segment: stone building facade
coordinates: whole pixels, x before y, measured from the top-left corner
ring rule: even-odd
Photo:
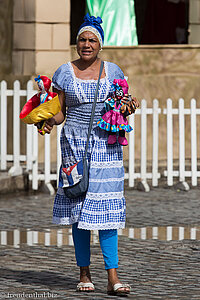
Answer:
[[[14,0],[13,13],[13,50],[12,57],[13,73],[17,75],[48,74],[52,74],[56,68],[64,62],[70,59],[70,0],[58,0],[57,2],[54,0]]]
[[[51,76],[60,65],[76,57],[74,46],[70,45],[70,0],[0,0],[0,42],[0,80],[5,79],[11,82],[15,79],[19,79],[24,82],[36,75],[41,74]],[[140,45],[136,47],[105,47],[101,53],[102,58],[118,64],[129,78],[130,92],[140,99],[147,98],[148,106],[152,106],[152,99],[157,98],[160,102],[160,106],[165,107],[167,98],[171,97],[175,106],[177,106],[178,98],[183,97],[186,101],[186,105],[189,106],[189,100],[194,97],[199,100],[200,91],[200,0],[189,0],[189,43],[186,45]],[[165,133],[165,120],[161,121],[162,128],[160,140],[161,150],[161,158],[165,156],[166,142],[163,142],[162,138]],[[175,144],[175,156],[178,152],[178,148]],[[186,147],[186,152],[191,150]],[[147,155],[151,158],[151,152]]]
[[[57,67],[71,58],[70,37],[70,0],[40,0],[1,0],[0,13],[1,18],[0,35],[1,39],[0,54],[0,73],[11,74],[17,76],[31,76],[37,74],[52,74]],[[189,0],[189,44],[192,45],[200,44],[200,0]],[[142,53],[148,52],[148,47],[142,48]],[[121,50],[116,48],[111,50],[117,53]],[[133,46],[132,52],[136,53]],[[129,46],[129,51],[132,49]]]

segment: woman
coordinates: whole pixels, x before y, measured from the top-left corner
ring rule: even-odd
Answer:
[[[119,143],[112,145],[108,145],[108,133],[98,127],[96,122],[104,113],[104,101],[110,96],[112,91],[111,87],[112,83],[115,78],[124,79],[124,74],[118,66],[109,62],[104,62],[104,69],[101,76],[98,95],[94,122],[89,144],[89,148],[87,158],[90,163],[89,184],[88,190],[86,196],[73,200],[66,197],[62,188],[58,188],[54,203],[53,216],[53,222],[57,224],[72,224],[72,231],[75,249],[75,253],[77,264],[80,268],[80,282],[77,287],[77,291],[86,292],[94,291],[94,287],[89,270],[90,260],[90,230],[99,230],[99,235],[100,243],[108,276],[108,283],[107,290],[108,294],[120,295],[130,293],[130,286],[121,283],[117,276],[118,260],[118,250],[117,229],[125,227],[125,200],[123,195],[124,183],[124,174],[122,149]],[[98,57],[98,54],[103,45],[104,35],[101,25],[102,22],[100,17],[96,18],[87,14],[84,19],[84,23],[80,27],[77,37],[77,52],[80,58],[72,62],[65,64],[58,68],[53,77],[54,87],[59,95],[62,111],[46,122],[45,131],[50,133],[54,125],[60,124],[64,121],[67,107],[67,119],[61,133],[61,141],[62,159],[67,162],[69,166],[73,165],[83,157],[92,107],[101,61]],[[140,106],[136,100],[133,100],[136,107]]]

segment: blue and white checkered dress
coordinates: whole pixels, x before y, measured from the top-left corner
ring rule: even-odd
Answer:
[[[74,200],[66,197],[62,188],[58,188],[54,203],[53,214],[53,223],[67,225],[78,222],[78,228],[90,230],[113,229],[124,228],[126,211],[124,193],[124,175],[122,147],[117,143],[113,145],[108,145],[107,141],[108,137],[108,133],[97,126],[96,122],[104,113],[104,101],[110,96],[112,81],[119,78],[123,79],[124,75],[118,66],[109,62],[104,62],[106,77],[100,80],[99,92],[97,102],[93,127],[90,138],[87,158],[90,163],[89,180],[89,187],[86,196]],[[55,73],[53,77],[53,82],[55,87],[65,92],[67,111],[67,118],[61,133],[61,143],[62,159],[67,168],[83,158],[87,137],[91,113],[92,105],[95,93],[97,80],[82,80],[76,77],[70,62],[61,66]]]

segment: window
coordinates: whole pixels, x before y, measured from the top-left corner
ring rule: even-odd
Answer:
[[[186,44],[188,43],[188,35],[189,13],[189,0],[132,0],[135,4],[136,24],[137,32],[138,44]],[[86,10],[86,0],[71,0],[71,44],[76,44],[76,37],[79,27],[82,23]],[[99,0],[99,5],[101,4],[101,0]]]
[[[135,0],[136,21],[138,40],[138,44],[188,44],[188,30],[189,8],[189,0]]]
[[[76,37],[80,26],[83,22],[83,19],[85,15],[86,7],[86,1],[82,0],[71,0],[71,14],[70,18],[71,34],[70,43],[71,45],[76,44]]]

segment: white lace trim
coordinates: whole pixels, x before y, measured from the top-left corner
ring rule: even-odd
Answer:
[[[64,127],[64,135],[68,140],[72,139],[70,140],[74,141],[74,134],[71,134],[66,128],[69,124],[69,120],[68,123],[65,123],[63,129]],[[90,137],[90,143],[95,142],[99,143],[97,142],[101,141],[102,143],[102,141],[107,142],[107,139],[109,138],[105,137],[93,136],[94,137]],[[87,141],[87,137],[79,136],[76,133],[76,140],[79,139],[81,141]],[[76,127],[75,128],[76,124],[74,124],[75,129],[79,129],[81,131],[83,126],[87,127],[88,129],[88,124],[82,124],[80,128],[80,125],[79,125]],[[108,151],[108,150],[104,148],[98,148],[98,152],[101,153],[105,152],[106,154]],[[119,152],[121,152],[121,148],[119,148]],[[93,129],[95,128],[94,126]]]
[[[77,222],[78,222],[78,227],[79,229],[92,230],[99,230],[116,229],[124,229],[125,227],[125,222],[114,223],[96,224],[92,224],[86,223],[82,221],[78,221],[78,217],[76,218],[69,218],[67,217],[63,218],[53,217],[53,224],[64,225],[71,225]]]
[[[79,218],[79,216],[74,217],[70,217],[69,219],[69,217],[61,218],[53,216],[52,221],[53,224],[66,225],[70,225],[75,223],[78,222]]]
[[[124,197],[124,193],[122,190],[121,192],[117,192],[101,193],[97,193],[87,192],[86,198],[90,200],[94,200],[92,201],[98,200],[96,201],[101,200],[118,199],[122,199]],[[60,195],[65,196],[63,188],[59,187],[58,186],[57,194]]]
[[[80,94],[79,93],[78,88],[76,82],[76,78],[73,67],[72,66],[71,62],[68,62],[68,64],[70,68],[71,74],[72,72],[73,81],[73,85],[75,92],[76,95],[79,100],[80,104],[81,102],[82,104],[83,100]]]
[[[100,193],[95,193],[87,192],[86,198],[89,200],[96,201],[104,200],[119,199],[121,200],[124,196],[124,192],[122,191],[123,192],[118,192]],[[100,180],[102,179],[97,180],[93,179],[89,179],[89,182],[92,183],[103,182],[101,183],[110,182],[121,182],[125,179],[122,176],[119,180],[105,179]],[[60,187],[58,187],[57,194],[60,196],[62,196],[66,197],[64,191],[64,189]],[[57,203],[56,206],[61,208],[65,208],[66,206],[66,204],[61,204]],[[80,198],[79,202],[76,203],[78,204],[83,203],[81,202],[85,200],[83,199],[82,199]]]
[[[124,196],[124,195],[123,191],[119,192],[115,192],[101,193],[97,193],[87,192],[87,194],[86,198],[89,200],[94,200],[92,201],[98,200],[96,201],[102,200],[119,199],[123,198]]]
[[[107,215],[108,213],[108,211],[94,211],[88,210],[84,208],[83,208],[82,212],[84,213],[88,213],[90,215]],[[117,213],[117,214],[122,212],[125,213],[125,208],[121,208],[123,209],[111,210],[109,210],[109,214],[113,214],[111,213],[115,214]]]
[[[81,103],[86,102],[87,104],[88,100],[82,87],[81,82],[85,82],[84,81],[87,83],[97,82],[98,81],[93,79],[89,80],[81,80],[81,79],[76,77],[73,67],[71,63],[72,62],[68,62],[72,74],[73,80],[73,85],[75,92],[76,95],[80,102]],[[106,76],[103,78],[101,79],[105,80],[106,88],[105,95],[102,101],[103,103],[106,99],[110,88],[110,83],[108,79],[108,68],[107,63],[108,62],[104,61],[105,72]],[[103,89],[103,84],[102,84],[99,90],[98,95],[98,99],[101,94]],[[77,83],[79,83],[79,85],[80,93],[78,89]]]
[[[118,168],[123,167],[123,161],[118,161],[98,162],[95,161],[94,163],[92,160],[90,164],[91,168]]]
[[[77,81],[85,83],[95,83],[99,80],[91,79],[83,79],[76,77],[74,70],[74,69],[71,62],[68,62],[72,75],[73,75],[73,79],[76,81]],[[106,80],[107,76],[107,64],[105,60],[104,64],[105,68],[105,72],[106,76],[102,78],[100,78],[100,82],[102,82]]]
[[[124,175],[123,177],[115,178],[110,178],[102,179],[98,179],[92,178],[94,179],[89,179],[90,182],[95,182],[95,183],[99,182],[103,183],[107,182],[105,183],[110,182],[117,182],[125,180],[124,179]]]
[[[70,140],[74,141],[75,135],[71,134],[67,133],[69,132],[64,132],[65,134],[65,138],[66,136],[68,140],[72,139]],[[86,142],[87,141],[87,137],[76,136],[76,139],[79,139],[81,141],[85,141]],[[65,130],[65,126],[64,124],[64,128]],[[88,125],[87,126],[88,128]]]
[[[97,224],[91,224],[80,221],[79,220],[78,227],[79,229],[92,230],[100,230],[117,229],[124,229],[125,227],[125,222],[113,223]]]
[[[106,76],[105,78],[107,83],[106,82],[106,87],[105,96],[103,100],[104,102],[107,98],[108,94],[111,87],[111,85],[108,79],[108,65],[106,61],[104,61],[105,72]]]
[[[76,77],[76,81],[80,82],[81,83],[95,83],[98,81],[94,79],[83,79]],[[101,84],[102,83],[106,81],[106,77],[104,77],[100,79]]]

